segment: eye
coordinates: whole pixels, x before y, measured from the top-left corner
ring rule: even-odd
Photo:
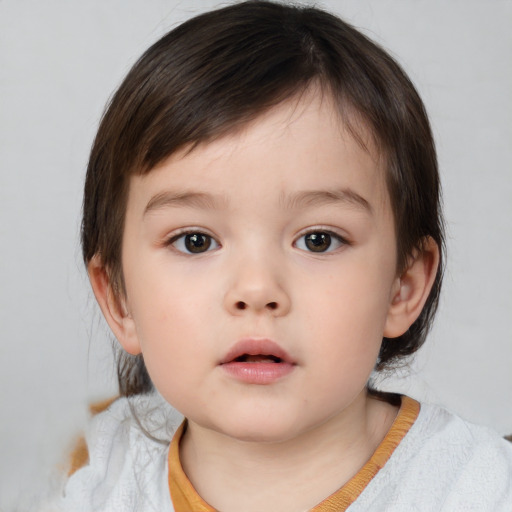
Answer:
[[[300,237],[295,244],[296,247],[305,251],[318,253],[331,252],[348,243],[340,236],[328,231],[318,231],[312,231]]]
[[[189,232],[187,233],[183,233],[172,238],[169,243],[171,245],[180,252],[188,254],[198,254],[213,250],[219,247],[219,243],[214,240],[214,238],[207,234],[199,232]]]

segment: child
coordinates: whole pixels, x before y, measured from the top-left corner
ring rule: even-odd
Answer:
[[[422,102],[407,77],[389,55],[343,21],[321,10],[253,0],[201,15],[176,28],[151,47],[134,66],[112,100],[104,116],[92,150],[85,185],[82,232],[83,254],[99,306],[124,351],[117,365],[121,397],[94,419],[88,438],[88,462],[69,478],[59,511],[344,511],[510,511],[512,504],[512,448],[495,434],[467,423],[445,411],[402,396],[377,392],[368,384],[372,372],[391,368],[422,346],[437,307],[443,272],[443,229],[438,172],[432,135]]]

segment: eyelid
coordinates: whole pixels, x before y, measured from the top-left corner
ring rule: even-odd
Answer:
[[[296,237],[293,244],[296,247],[300,250],[314,254],[320,255],[324,255],[336,252],[341,247],[353,245],[348,239],[333,228],[325,226],[320,225],[306,228],[299,233]],[[323,233],[327,234],[338,241],[340,243],[340,247],[339,247],[321,252],[320,251],[316,253],[308,250],[297,247],[297,242],[302,238],[313,233]]]
[[[297,239],[307,234],[320,232],[327,233],[334,236],[338,238],[347,244],[351,243],[346,235],[340,233],[341,230],[331,226],[323,225],[314,225],[301,229],[295,238]]]
[[[166,237],[164,241],[164,246],[171,247],[179,254],[188,256],[191,255],[197,256],[203,254],[205,254],[221,247],[220,243],[215,236],[208,232],[209,230],[202,228],[196,227],[186,228],[182,228],[175,231],[170,235]],[[194,253],[177,249],[174,245],[179,239],[191,234],[197,234],[206,236],[210,238],[214,242],[216,246],[205,251],[204,252]]]
[[[164,236],[167,243],[175,240],[184,235],[191,234],[201,234],[209,236],[215,239],[216,237],[207,229],[202,227],[196,226],[181,228],[174,230],[171,234]]]

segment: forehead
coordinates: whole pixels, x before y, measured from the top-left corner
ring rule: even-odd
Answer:
[[[371,134],[355,115],[351,115],[351,127],[341,120],[339,109],[330,96],[309,92],[285,101],[262,114],[239,129],[212,141],[185,148],[175,153],[146,174],[133,176],[130,186],[129,203],[138,202],[138,209],[145,208],[159,194],[166,191],[178,193],[198,192],[217,198],[220,202],[229,203],[235,196],[252,198],[258,194],[264,198],[274,197],[283,205],[288,198],[300,196],[301,192],[324,189],[349,191],[347,197],[362,198],[378,212],[389,208],[389,200],[385,184],[385,173],[383,161],[372,140]]]

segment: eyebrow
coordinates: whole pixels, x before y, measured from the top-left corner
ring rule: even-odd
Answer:
[[[211,194],[202,192],[191,192],[187,191],[181,192],[166,191],[157,194],[152,197],[147,204],[142,215],[144,216],[153,211],[169,207],[190,207],[204,209],[213,209],[218,208],[220,204],[224,204],[226,201],[224,197],[220,196],[215,196]]]
[[[281,201],[285,208],[294,209],[305,207],[309,207],[344,203],[365,211],[370,214],[374,213],[371,204],[361,195],[349,188],[332,190],[319,190],[303,191],[292,194],[288,196],[283,194],[281,197]]]
[[[359,208],[373,215],[373,209],[369,202],[359,194],[348,188],[333,190],[320,190],[302,191],[289,195],[281,194],[280,198],[280,202],[283,207],[289,209],[299,209],[305,207],[310,207],[344,203]],[[182,192],[164,191],[153,196],[149,201],[144,210],[143,217],[153,211],[169,207],[187,207],[205,209],[217,209],[219,205],[227,203],[227,199],[222,196],[216,196],[208,193],[187,191]]]

